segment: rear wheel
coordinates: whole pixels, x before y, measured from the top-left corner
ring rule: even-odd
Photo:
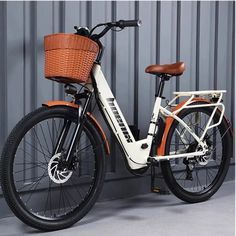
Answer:
[[[189,158],[176,159],[169,161],[165,161],[161,162],[162,173],[169,188],[176,196],[184,201],[192,203],[204,201],[210,198],[219,188],[223,182],[228,170],[230,161],[230,156],[229,154],[232,147],[232,141],[229,134],[229,128],[226,122],[223,120],[220,125],[212,129],[208,130],[204,138],[204,142],[208,146],[209,152],[206,156],[197,156]],[[201,150],[197,143],[184,127],[176,121],[174,121],[169,131],[166,143],[165,155],[193,152]],[[191,127],[192,130],[200,136],[203,132],[204,128],[212,113],[213,108],[210,107],[206,108],[201,108],[185,109],[180,112],[178,116]],[[218,122],[220,114],[218,111],[214,116],[212,124]]]
[[[64,165],[64,159],[77,119],[77,113],[75,109],[61,107],[49,108],[43,107],[29,114],[18,123],[11,133],[4,147],[2,158],[2,187],[4,195],[8,204],[17,217],[30,226],[43,230],[57,230],[70,226],[82,218],[91,208],[94,204],[101,190],[103,184],[105,173],[105,153],[103,143],[99,134],[95,127],[87,120],[85,124],[74,154],[73,170],[69,171]],[[55,146],[64,123],[68,121],[72,122],[62,149],[62,150],[54,155]]]

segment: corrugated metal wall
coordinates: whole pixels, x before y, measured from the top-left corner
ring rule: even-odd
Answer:
[[[229,118],[234,121],[234,86],[235,68],[234,49],[235,45],[234,34],[234,23],[235,19],[234,2],[154,2],[142,1],[140,2],[0,2],[0,99],[1,103],[0,110],[0,152],[7,136],[13,127],[24,115],[40,106],[43,101],[54,99],[63,98],[63,88],[57,84],[44,79],[43,70],[44,57],[43,50],[43,36],[56,32],[73,32],[73,25],[90,27],[98,23],[114,20],[139,18],[143,22],[142,27],[126,29],[119,33],[112,32],[107,34],[103,41],[106,49],[102,65],[104,72],[126,118],[129,123],[138,125],[141,131],[141,137],[146,134],[153,106],[155,87],[157,82],[153,76],[145,74],[144,70],[147,65],[157,63],[172,63],[180,60],[186,63],[187,69],[183,76],[166,83],[165,96],[170,99],[173,90],[228,89],[225,97],[226,111]],[[112,156],[109,160],[108,178],[116,178],[127,175],[118,149],[112,145]]]

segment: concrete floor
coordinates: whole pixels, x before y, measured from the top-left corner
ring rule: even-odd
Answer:
[[[48,236],[52,235],[61,236],[72,236],[76,235],[83,236],[107,235],[118,236],[129,236],[133,235],[138,236],[152,236],[156,235],[163,236],[175,235],[188,236],[235,236],[235,182],[226,182],[216,194],[213,198],[206,202],[195,204],[187,204],[182,202],[172,195],[158,195],[153,193],[142,195],[132,198],[103,202],[99,202],[85,218],[69,229],[48,233],[41,233],[21,223],[17,218],[13,217],[5,218],[0,220],[0,236],[15,235],[39,235]]]

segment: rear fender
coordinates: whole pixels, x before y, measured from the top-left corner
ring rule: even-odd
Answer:
[[[106,137],[105,133],[99,123],[96,119],[91,113],[87,112],[87,116],[92,123],[96,128],[101,136],[101,137],[103,141],[106,153],[108,156],[110,153],[110,149],[107,137]],[[42,104],[44,106],[50,107],[61,106],[72,107],[70,108],[78,109],[79,105],[76,104],[71,102],[63,101],[49,101]]]
[[[160,146],[157,147],[157,154],[158,156],[162,156],[165,155],[165,151],[167,138],[169,131],[174,121],[175,120],[171,117],[167,117],[165,123],[165,127],[161,142]],[[229,120],[227,119],[225,115],[224,114],[223,121],[224,123],[225,121],[227,125],[230,126],[230,135],[233,139],[232,125],[231,125]],[[194,98],[192,103],[199,102],[199,101],[208,103],[212,103],[209,99],[201,98]],[[187,101],[188,100],[184,100],[175,107],[174,107],[172,111],[174,111],[182,107]],[[230,153],[230,157],[231,156],[234,154]],[[232,150],[229,152],[233,152]]]

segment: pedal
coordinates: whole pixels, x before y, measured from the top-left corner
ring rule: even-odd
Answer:
[[[158,187],[153,187],[152,192],[159,193],[160,193],[160,188]]]
[[[165,183],[161,174],[161,172],[157,173],[156,172],[156,168],[159,168],[155,166],[156,165],[151,164],[151,192],[161,194],[170,194],[170,193]],[[158,185],[156,185],[156,181],[154,180],[158,179]]]

